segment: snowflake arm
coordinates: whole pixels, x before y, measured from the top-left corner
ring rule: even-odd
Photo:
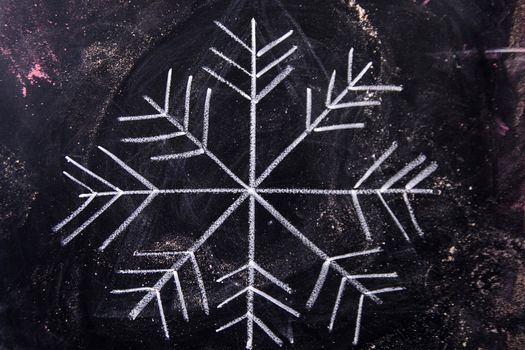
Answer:
[[[362,86],[357,85],[372,66],[371,61],[366,65],[355,78],[352,79],[353,61],[353,49],[350,49],[348,57],[348,85],[337,97],[333,98],[333,92],[335,84],[336,74],[335,69],[328,84],[325,103],[325,109],[311,122],[312,102],[311,89],[307,89],[305,131],[298,136],[295,140],[278,155],[256,180],[256,185],[259,186],[288,155],[312,132],[321,132],[345,129],[364,128],[364,123],[356,123],[327,126],[319,126],[321,123],[333,110],[367,106],[375,106],[380,105],[380,101],[369,100],[361,101],[341,102],[346,96],[349,91],[381,91],[385,92],[392,91],[402,91],[402,87],[394,85],[384,85]]]
[[[186,262],[191,261],[192,266],[201,295],[201,303],[205,313],[209,315],[209,309],[206,292],[199,267],[194,253],[207,241],[224,222],[227,218],[231,216],[246,199],[248,195],[242,194],[227,208],[193,244],[188,250],[180,252],[142,252],[133,254],[136,256],[181,256],[169,269],[151,270],[151,272],[143,272],[149,270],[136,270],[130,274],[151,273],[155,273],[162,272],[163,274],[139,301],[135,305],[128,315],[132,320],[136,319],[148,304],[156,298],[158,304],[163,302],[158,296],[166,284],[173,278],[179,291],[179,301],[180,301],[184,319],[188,318],[187,311],[185,312],[186,307],[182,295],[182,289],[178,275],[179,269],[183,267]],[[167,324],[163,321],[162,326],[165,333],[168,335]],[[165,319],[164,311],[159,308],[161,320]],[[113,294],[125,294],[121,291]]]

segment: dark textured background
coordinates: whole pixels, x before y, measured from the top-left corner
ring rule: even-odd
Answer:
[[[440,163],[435,185],[444,192],[439,198],[417,202],[421,222],[429,236],[410,245],[396,244],[397,230],[385,230],[391,254],[375,264],[397,270],[408,291],[378,309],[368,308],[360,348],[390,349],[525,349],[525,274],[523,222],[525,207],[523,147],[523,56],[484,54],[485,49],[524,45],[524,5],[521,1],[450,0],[412,1],[361,1],[378,33],[378,40],[371,39],[347,3],[336,1],[283,1],[288,14],[298,23],[326,67],[318,66],[306,52],[296,62],[302,74],[283,88],[289,93],[302,92],[306,84],[325,89],[327,78],[323,70],[342,69],[349,46],[376,62],[376,79],[405,85],[401,96],[385,96],[384,106],[372,115],[358,115],[370,123],[368,130],[338,135],[338,139],[307,143],[303,152],[324,151],[324,162],[313,163],[299,155],[272,178],[277,183],[296,174],[298,180],[342,187],[368,162],[355,162],[358,152],[378,153],[394,139],[401,143],[398,165],[421,152]],[[76,189],[59,176],[64,167],[63,155],[69,155],[110,172],[94,145],[104,145],[156,180],[188,172],[211,171],[189,163],[152,169],[140,159],[149,149],[136,156],[134,150],[117,143],[118,138],[140,129],[117,130],[116,115],[144,110],[135,100],[143,93],[159,93],[168,67],[174,67],[174,79],[181,81],[207,59],[205,50],[212,39],[210,21],[221,17],[235,24],[239,10],[243,21],[255,14],[259,22],[282,31],[294,24],[275,1],[246,2],[104,1],[0,1],[0,130],[2,170],[0,181],[0,274],[0,349],[89,349],[192,348],[226,349],[244,342],[244,329],[236,328],[226,335],[215,336],[213,329],[231,318],[233,310],[203,318],[197,310],[190,311],[191,327],[179,323],[176,313],[170,320],[173,341],[162,340],[154,311],[142,321],[129,322],[125,316],[134,299],[108,299],[103,285],[114,286],[114,269],[130,265],[129,254],[140,243],[152,248],[188,232],[206,225],[198,210],[213,215],[222,200],[184,199],[176,204],[160,203],[152,232],[139,231],[149,222],[141,222],[104,255],[94,252],[108,228],[116,223],[107,218],[64,249],[50,229],[72,206]],[[344,202],[276,198],[273,203],[307,228],[321,222],[322,231],[330,235],[328,244],[355,247],[355,243],[341,234],[354,224]],[[338,330],[328,337],[326,326],[334,296],[295,324],[297,348],[348,348],[351,342],[353,309],[338,321]],[[295,289],[304,281],[305,288],[297,295],[300,310],[319,269],[318,261],[291,257],[297,264],[280,269]],[[209,276],[225,274],[245,247],[238,241],[226,238],[207,247],[219,257]],[[268,155],[286,145],[287,128],[296,128],[276,110],[264,116],[274,134],[263,134],[260,141],[269,140]],[[225,141],[218,151],[242,173],[245,153],[235,153]],[[262,248],[273,241],[270,228],[268,242],[260,242],[262,259],[278,272],[283,262],[265,255]],[[224,128],[223,133],[242,144],[242,131]],[[214,292],[213,305],[231,293],[217,288]],[[237,236],[244,226],[237,222],[224,237]],[[293,239],[280,245],[285,252],[297,246]],[[226,103],[219,109],[233,116],[235,108]],[[260,336],[260,348],[272,347]],[[303,104],[292,110],[302,116]],[[286,101],[271,100],[278,108]],[[279,323],[278,313],[267,315]],[[300,36],[295,38],[300,46],[305,44]],[[321,179],[326,168],[333,170]],[[324,210],[326,219],[317,221]]]

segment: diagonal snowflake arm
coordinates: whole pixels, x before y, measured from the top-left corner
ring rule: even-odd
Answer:
[[[380,105],[380,102],[371,100],[346,102],[341,102],[346,96],[349,91],[401,91],[403,87],[392,85],[384,85],[362,86],[357,85],[372,66],[371,61],[365,66],[355,78],[352,74],[353,66],[353,49],[351,49],[348,56],[348,73],[347,86],[334,100],[333,93],[336,76],[336,71],[333,72],[327,90],[325,105],[325,109],[311,122],[312,104],[311,90],[307,88],[306,115],[305,131],[301,134],[286,148],[281,152],[257,179],[255,183],[258,187],[287,156],[312,132],[323,132],[344,129],[364,128],[364,123],[356,123],[327,126],[319,126],[324,119],[329,115],[331,111],[338,109],[343,109],[355,107],[372,106]]]
[[[383,251],[379,248],[332,257],[329,256],[305,236],[276,209],[257,193],[256,199],[266,210],[290,232],[296,237],[309,249],[324,261],[322,268],[317,281],[307,302],[307,310],[312,308],[323,286],[330,268],[341,274],[341,282],[328,328],[332,331],[346,284],[350,284],[354,289],[360,293],[359,305],[356,324],[354,334],[354,345],[358,342],[361,323],[363,304],[365,297],[373,301],[377,304],[381,304],[382,300],[375,295],[382,293],[400,291],[405,289],[402,287],[390,287],[379,290],[369,290],[358,280],[365,279],[389,279],[398,277],[397,273],[386,273],[355,275],[351,274],[338,263],[338,260],[350,258],[356,256],[374,254]]]
[[[147,142],[156,142],[179,136],[184,136],[196,146],[195,150],[185,152],[165,154],[151,157],[152,161],[165,161],[169,160],[193,157],[201,155],[205,155],[214,162],[232,179],[245,189],[248,186],[212,152],[208,149],[209,129],[209,116],[212,90],[207,88],[204,106],[203,119],[203,127],[201,140],[195,136],[189,131],[190,103],[191,89],[193,77],[189,76],[186,87],[185,102],[185,110],[182,125],[170,112],[170,102],[172,78],[172,69],[170,69],[168,75],[166,83],[164,103],[162,107],[148,96],[144,96],[144,100],[154,108],[159,113],[154,115],[140,116],[127,116],[118,118],[119,121],[124,122],[136,121],[163,118],[173,125],[179,131],[169,134],[152,136],[137,138],[127,138],[120,140],[124,142],[134,142],[138,143]]]
[[[147,270],[124,270],[118,271],[122,274],[136,274],[163,273],[161,277],[156,281],[154,285],[146,290],[146,294],[135,304],[129,315],[130,319],[135,320],[149,303],[155,299],[159,305],[163,305],[160,296],[161,291],[170,280],[174,279],[178,293],[178,298],[181,305],[181,310],[184,317],[187,321],[188,317],[178,275],[178,271],[186,262],[191,261],[192,266],[201,295],[201,303],[205,313],[209,315],[209,309],[206,292],[200,271],[195,256],[196,252],[237,209],[247,198],[248,194],[244,193],[235,200],[210,226],[192,246],[185,251],[177,252],[145,252],[135,253],[135,256],[181,256],[169,269]],[[169,334],[163,309],[159,306],[159,311],[164,332],[167,338],[169,338]],[[122,294],[130,292],[134,292],[138,289],[133,288],[128,290],[115,290],[111,292],[114,294]]]

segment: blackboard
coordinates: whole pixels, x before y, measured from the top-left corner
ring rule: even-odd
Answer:
[[[8,349],[253,349],[292,348],[303,349],[435,349],[486,348],[519,349],[523,347],[523,254],[521,176],[521,90],[520,5],[510,1],[220,1],[198,2],[79,3],[54,1],[3,3],[3,27],[0,31],[2,199],[1,229],[2,289],[0,304],[0,347]]]

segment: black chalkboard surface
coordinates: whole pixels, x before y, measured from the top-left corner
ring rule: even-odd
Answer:
[[[1,41],[2,189],[1,252],[0,349],[271,349],[280,347],[294,349],[520,349],[524,347],[523,253],[520,143],[521,92],[520,3],[508,1],[257,1],[223,1],[106,3],[5,1]]]

